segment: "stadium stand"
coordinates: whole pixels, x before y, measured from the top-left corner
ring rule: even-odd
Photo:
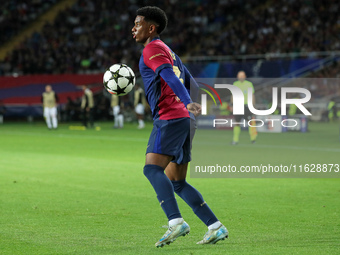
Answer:
[[[340,19],[338,13],[340,6],[339,1],[327,0],[318,3],[300,0],[294,1],[238,1],[234,0],[206,1],[188,1],[182,2],[174,0],[164,2],[152,1],[146,1],[149,5],[157,4],[166,10],[169,16],[169,22],[176,22],[176,26],[169,27],[162,37],[179,55],[196,56],[202,55],[207,56],[274,53],[326,51],[340,50],[339,30]],[[137,61],[141,47],[137,46],[131,38],[130,30],[132,26],[137,6],[145,5],[145,1],[122,1],[117,5],[114,1],[104,0],[78,0],[72,7],[60,13],[53,23],[47,23],[41,33],[37,32],[23,42],[0,63],[0,75],[15,73],[22,74],[33,74],[46,73],[50,74],[71,73],[90,73],[101,72],[113,62],[124,62],[130,64],[133,68],[137,68]],[[17,11],[10,11],[12,17]]]
[[[210,43],[202,39],[202,43],[211,45],[214,50],[213,54],[231,55],[238,54],[264,54],[269,52],[276,53],[299,52],[325,51],[340,50],[339,31],[339,25],[340,19],[338,13],[340,9],[340,2],[331,0],[321,1],[314,1],[293,0],[289,1],[272,1],[270,5],[266,8],[260,9],[255,12],[247,12],[239,18],[229,27],[214,30],[210,39]],[[193,53],[203,55],[204,51],[200,50]],[[199,49],[205,49],[204,46]]]
[[[61,104],[66,104],[70,99],[75,101],[79,94],[79,85],[86,84],[93,86],[94,91],[101,92],[101,74],[113,63],[123,62],[138,71],[138,62],[142,46],[135,43],[131,34],[136,9],[144,5],[157,5],[167,12],[170,24],[177,24],[168,28],[162,35],[162,39],[187,62],[187,66],[195,77],[235,77],[238,70],[245,70],[249,77],[260,77],[273,78],[282,77],[339,78],[340,20],[338,13],[340,9],[340,2],[333,0],[316,1],[292,0],[267,1],[221,0],[217,1],[197,0],[180,1],[132,0],[121,1],[99,0],[35,0],[31,1],[19,0],[5,0],[0,15],[0,27],[2,34],[0,41],[0,51],[15,39],[17,34],[24,35],[30,25],[40,19],[43,24],[13,44],[12,50],[5,56],[0,54],[0,100],[7,105],[22,107],[20,111],[13,107],[8,108],[7,114],[14,110],[25,115],[27,105],[34,108],[31,112],[37,111],[40,101],[40,94],[46,83],[53,83],[56,90],[61,96]],[[316,83],[307,88],[313,91],[314,99],[321,99],[331,94],[340,95],[336,86],[325,86],[321,83]],[[270,88],[261,90],[264,105],[270,102]],[[54,10],[54,14],[45,19],[38,18]],[[80,76],[87,74],[86,83]],[[19,78],[13,81],[13,76]]]
[[[2,3],[0,15],[0,28],[1,34],[0,41],[0,45],[7,41],[22,30],[25,26],[36,19],[40,15],[47,10],[54,4],[58,1],[56,0],[35,0],[31,1],[23,0],[3,0]]]
[[[340,78],[340,60],[336,61],[334,61],[331,65],[318,71],[314,72],[313,72],[307,77],[316,78],[321,78],[325,77],[334,78]]]

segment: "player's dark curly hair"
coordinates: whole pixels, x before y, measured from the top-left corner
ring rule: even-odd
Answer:
[[[157,33],[160,34],[164,31],[167,25],[168,21],[166,14],[163,10],[158,7],[154,6],[144,6],[146,7],[139,8],[136,13],[139,16],[143,16],[145,21],[152,22],[156,24],[157,26]]]

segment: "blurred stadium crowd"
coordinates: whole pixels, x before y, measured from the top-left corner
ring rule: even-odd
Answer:
[[[257,0],[248,1],[242,0],[221,0],[217,1],[199,0],[182,1],[178,0],[156,1],[127,0],[123,1],[99,0],[78,0],[71,8],[61,11],[53,23],[47,23],[41,32],[36,32],[20,44],[13,52],[9,52],[4,60],[0,62],[0,75],[12,73],[25,74],[57,73],[83,73],[102,72],[108,66],[116,62],[124,62],[136,69],[142,47],[136,44],[132,38],[131,33],[136,9],[144,5],[156,5],[164,9],[168,15],[170,25],[161,37],[179,56],[202,56],[234,55],[297,52],[330,51],[340,50],[340,2],[335,0],[312,1],[298,0],[263,1]],[[9,40],[30,22],[59,0],[35,0],[31,1],[19,0],[4,0],[0,18],[0,26],[2,33],[0,45]]]
[[[299,58],[312,58],[317,56],[318,52],[340,52],[340,1],[334,0],[269,0],[265,1],[257,0],[248,1],[244,0],[190,0],[186,1],[174,0],[159,1],[155,0],[69,0],[75,2],[69,7],[59,12],[53,22],[46,22],[43,27],[22,41],[0,61],[0,76],[8,75],[47,74],[89,74],[102,73],[113,63],[125,63],[137,70],[142,47],[133,40],[131,32],[136,12],[139,7],[147,5],[156,5],[165,10],[170,24],[161,37],[179,56],[188,58],[203,56],[208,57],[228,56],[228,61],[242,61],[243,56],[257,56],[258,63],[264,59],[280,59],[279,54],[290,53],[305,53]],[[31,25],[63,0],[3,0],[0,15],[0,47],[5,46],[17,35]],[[319,70],[309,72],[306,78],[323,78],[303,86],[313,93],[312,101],[320,99],[331,100],[334,95],[340,95],[340,89],[337,83],[332,83],[328,78],[340,78],[340,62],[338,57]],[[61,116],[65,121],[79,119],[80,101],[69,98],[60,110]],[[95,115],[99,119],[108,119],[113,118],[106,109],[110,104],[109,98],[97,93],[95,97]],[[271,87],[266,87],[261,92],[259,103],[266,105],[271,102]],[[127,96],[123,99],[126,110],[132,110],[131,99]],[[292,54],[289,58],[295,58]]]
[[[42,13],[48,9],[58,1],[56,0],[33,0],[29,1],[25,0],[18,0],[12,1],[4,0],[0,2],[2,3],[0,15],[0,32],[1,30],[0,44],[4,43],[17,34],[28,24],[33,21],[37,19]]]

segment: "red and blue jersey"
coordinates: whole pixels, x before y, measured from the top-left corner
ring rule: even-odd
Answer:
[[[146,98],[151,108],[154,121],[155,119],[167,120],[188,117],[189,119],[189,113],[186,107],[190,98],[185,96],[176,95],[173,90],[161,76],[160,73],[162,70],[170,67],[174,73],[181,82],[184,88],[185,76],[185,72],[186,70],[179,57],[162,41],[157,37],[148,43],[144,49],[139,62],[139,68],[144,84]],[[186,102],[183,102],[178,98],[184,98]]]

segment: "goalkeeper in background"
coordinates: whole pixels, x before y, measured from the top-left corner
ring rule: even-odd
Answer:
[[[255,105],[254,87],[252,83],[251,82],[246,80],[246,73],[243,71],[239,71],[237,75],[238,80],[233,83],[233,85],[241,89],[244,95],[244,99],[245,109],[244,115],[235,115],[234,117],[236,122],[240,123],[243,118],[245,122],[245,123],[252,119],[252,114],[247,106],[248,102],[248,88],[252,88],[252,97],[253,105]],[[241,131],[241,128],[239,124],[234,124],[233,129],[233,138],[232,145],[236,145],[238,144]],[[255,121],[251,121],[251,126],[248,127],[251,143],[255,143],[257,135],[256,127],[254,127],[255,123],[252,123]]]

